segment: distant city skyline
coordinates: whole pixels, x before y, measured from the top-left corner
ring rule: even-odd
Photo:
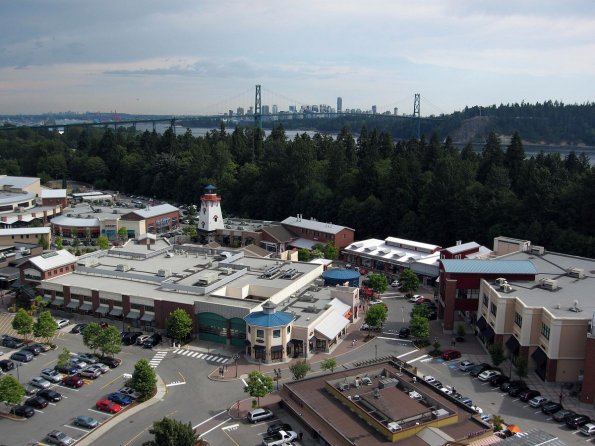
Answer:
[[[310,104],[337,104],[342,97],[342,109],[370,110],[376,104],[378,113],[412,113],[414,93],[421,94],[421,116],[453,112],[466,106],[558,100],[567,103],[594,102],[595,55],[595,3],[589,0],[476,2],[471,0],[429,0],[421,3],[398,0],[340,0],[287,2],[281,8],[271,0],[247,3],[234,0],[223,3],[214,0],[163,2],[157,0],[95,1],[64,0],[58,3],[22,0],[5,4],[0,19],[0,114],[33,114],[70,110],[154,114],[191,114],[222,113],[254,104],[254,84],[263,85],[262,103],[282,109]]]

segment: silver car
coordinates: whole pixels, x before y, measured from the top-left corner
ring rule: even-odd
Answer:
[[[51,385],[51,383],[45,379],[40,377],[35,377],[30,380],[30,385],[31,385],[38,388],[43,389],[49,388]]]
[[[75,440],[59,430],[55,430],[47,434],[47,439],[50,444],[61,446],[69,446],[73,444]]]

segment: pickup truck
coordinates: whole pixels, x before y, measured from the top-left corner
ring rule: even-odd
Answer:
[[[293,431],[284,431],[282,430],[274,434],[263,438],[262,446],[280,446],[284,444],[293,440],[297,439],[297,433]]]

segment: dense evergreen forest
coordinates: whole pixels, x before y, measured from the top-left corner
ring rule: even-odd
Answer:
[[[394,142],[392,134],[375,129],[359,128],[355,139],[348,127],[342,128],[336,138],[316,134],[313,138],[304,133],[288,140],[283,127],[277,126],[266,139],[261,129],[251,128],[224,129],[223,124],[203,137],[194,137],[190,131],[176,136],[170,129],[162,135],[151,131],[136,135],[132,129],[107,130],[70,128],[63,134],[28,129],[0,132],[0,174],[38,176],[44,180],[65,178],[91,183],[96,187],[149,196],[176,203],[196,203],[204,185],[214,183],[223,198],[224,213],[228,216],[276,220],[300,213],[306,218],[311,217],[355,228],[357,239],[393,236],[450,246],[457,240],[474,241],[491,246],[493,236],[502,235],[528,239],[551,250],[595,258],[595,173],[586,155],[571,153],[564,158],[549,154],[526,158],[520,134],[516,133],[505,147],[492,131],[485,140],[482,153],[476,153],[469,144],[461,150],[455,148],[450,138],[433,137]]]

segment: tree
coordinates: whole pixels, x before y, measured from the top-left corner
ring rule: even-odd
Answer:
[[[94,352],[100,347],[100,341],[99,337],[101,333],[102,329],[99,324],[95,322],[91,322],[87,327],[85,327],[82,333],[83,337],[83,344]]]
[[[330,370],[331,373],[335,371],[333,370],[337,367],[337,363],[336,358],[332,357],[334,358],[329,358],[322,361],[321,364],[321,369],[327,371],[325,370]]]
[[[464,325],[462,324],[458,324],[457,327],[456,335],[459,337],[464,337],[466,334],[466,330]]]
[[[307,262],[311,260],[312,258],[311,254],[309,250],[304,248],[299,248],[298,251],[298,260],[303,262]]]
[[[99,248],[103,250],[107,250],[109,247],[109,241],[107,237],[105,236],[99,236],[96,243]]]
[[[62,250],[64,247],[63,242],[63,238],[59,236],[55,238],[54,242],[57,250]]]
[[[410,296],[419,289],[420,284],[419,279],[416,273],[409,269],[405,269],[400,275],[400,279],[401,289],[406,292],[406,294]]]
[[[305,360],[300,360],[289,366],[289,368],[293,376],[294,380],[299,380],[304,378],[311,369],[310,365]]]
[[[33,329],[33,318],[29,315],[25,309],[20,308],[17,312],[12,322],[12,327],[18,334],[22,336],[26,336],[32,333]]]
[[[62,351],[58,356],[57,365],[62,366],[66,365],[70,360],[71,356],[70,352],[68,348],[64,347]]]
[[[258,406],[260,406],[260,398],[265,396],[273,391],[273,381],[272,377],[257,371],[253,371],[249,373],[244,390],[244,392],[249,394],[252,398],[257,398]]]
[[[489,354],[490,354],[493,365],[496,366],[500,365],[506,358],[504,352],[503,345],[500,343],[496,343],[491,345],[488,349]]]
[[[47,306],[48,302],[44,300],[42,296],[38,295],[32,300],[31,305],[29,313],[32,315],[34,315]]]
[[[425,305],[414,305],[410,314],[410,317],[419,316],[417,317],[422,317],[428,319],[429,319],[430,313],[430,309]]]
[[[78,248],[79,247],[81,243],[79,239],[77,238],[79,237],[74,237],[73,242],[72,240],[72,245],[74,248]]]
[[[385,321],[386,321],[388,312],[385,304],[377,304],[373,305],[370,305],[366,314],[365,321],[370,327],[374,327],[378,328],[382,326]]]
[[[411,317],[409,326],[411,330],[411,334],[415,337],[424,339],[429,337],[430,332],[429,325],[429,320],[423,316],[415,316]]]
[[[128,238],[128,231],[126,227],[120,227],[118,230],[118,237],[120,240],[121,241],[126,241]]]
[[[528,376],[528,362],[527,360],[523,358],[519,358],[516,362],[515,371],[518,377],[522,380]]]
[[[153,426],[149,431],[150,434],[154,435],[154,439],[143,443],[143,446],[199,446],[206,445],[193,430],[191,423],[183,423],[174,419],[170,419],[165,416],[162,420],[153,422]]]
[[[179,308],[170,313],[166,323],[167,327],[168,336],[171,337],[174,342],[180,343],[186,340],[192,331],[192,320],[188,313],[182,309]]]
[[[494,415],[491,420],[495,432],[502,430],[502,429],[504,422],[503,418],[502,417],[498,415]]]
[[[45,338],[45,342],[49,344],[50,340],[55,334],[57,330],[58,326],[55,320],[49,311],[43,311],[39,316],[33,327],[33,333],[36,337],[40,337]]]
[[[104,356],[111,356],[118,353],[122,350],[121,343],[121,336],[119,331],[114,325],[110,325],[102,329],[101,328],[96,340],[97,346]]]
[[[16,405],[22,400],[25,395],[25,389],[13,375],[5,375],[0,378],[0,401],[1,401],[8,405]]]
[[[38,245],[42,247],[43,250],[48,250],[49,248],[49,244],[48,239],[46,236],[42,236],[39,238]]]
[[[376,293],[380,294],[386,291],[388,287],[388,281],[385,275],[379,274],[370,274],[368,277],[369,285]]]
[[[331,242],[327,242],[325,245],[323,250],[325,259],[331,260],[335,260],[337,258],[338,252],[338,251],[335,245]]]
[[[157,381],[155,372],[146,359],[141,359],[135,364],[135,368],[129,385],[135,390],[141,394],[140,399],[143,401],[149,398],[155,390],[156,381]]]

